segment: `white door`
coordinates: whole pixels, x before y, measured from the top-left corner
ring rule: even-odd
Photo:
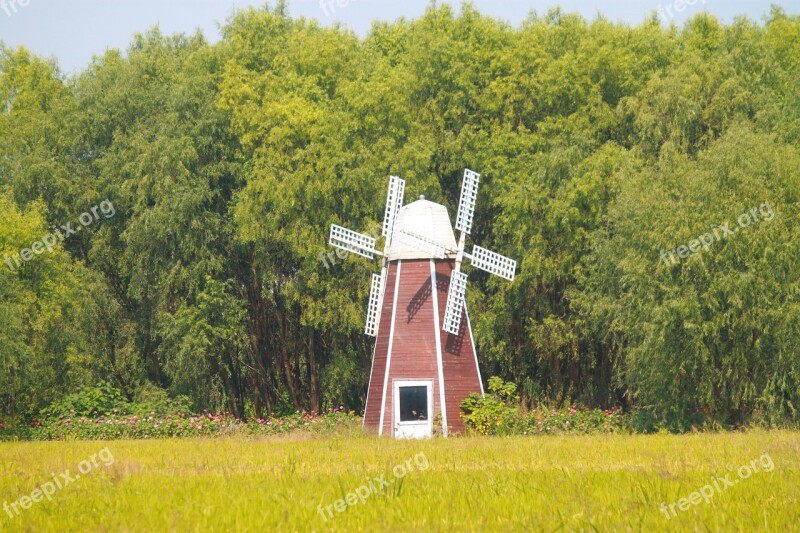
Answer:
[[[427,438],[432,436],[433,428],[432,422],[433,416],[433,381],[399,381],[393,382],[394,388],[393,400],[394,412],[394,437],[399,438]]]

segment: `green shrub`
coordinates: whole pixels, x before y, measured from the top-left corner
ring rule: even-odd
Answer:
[[[462,417],[468,429],[484,435],[506,435],[518,433],[523,420],[518,404],[519,398],[516,385],[510,382],[504,382],[500,377],[490,377],[488,384],[489,393],[484,395],[473,393],[462,401],[461,406],[463,413]]]
[[[103,381],[97,385],[90,387],[84,387],[77,392],[67,395],[62,399],[54,402],[40,411],[40,417],[44,419],[57,417],[61,415],[68,415],[80,417],[96,417],[102,414],[116,412],[124,414],[129,413],[130,405],[120,391],[107,382]]]
[[[120,390],[104,381],[93,387],[85,387],[54,402],[40,411],[40,420],[71,418],[75,419],[84,418],[95,419],[113,415],[136,415],[143,417],[153,414],[164,415],[191,414],[190,401],[186,396],[171,398],[165,390],[150,384],[145,385],[136,391],[134,403],[127,401]]]
[[[187,396],[183,395],[172,398],[169,396],[167,391],[148,383],[136,391],[134,401],[129,410],[131,414],[143,416],[153,413],[168,415],[174,415],[187,414],[191,413],[191,399]]]

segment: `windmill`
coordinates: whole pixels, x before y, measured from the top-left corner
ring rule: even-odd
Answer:
[[[372,259],[382,257],[381,274],[373,274],[364,333],[376,338],[364,419],[365,427],[398,437],[424,437],[433,434],[433,419],[441,415],[442,432],[447,435],[448,427],[463,431],[459,403],[470,393],[483,391],[465,300],[468,276],[460,270],[465,257],[472,266],[513,281],[516,268],[516,261],[476,245],[469,254],[465,251],[466,237],[471,233],[480,175],[467,169],[464,176],[456,223],[461,238],[456,242],[446,207],[429,201],[424,196],[403,207],[405,181],[393,175],[390,179],[382,230],[385,241],[383,252],[376,249],[377,239],[337,225],[331,225],[330,245]],[[401,317],[404,308],[407,314],[406,320]]]

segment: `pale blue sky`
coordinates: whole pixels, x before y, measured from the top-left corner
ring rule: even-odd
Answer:
[[[219,39],[218,23],[223,22],[235,8],[263,5],[264,1],[226,0],[0,0],[0,40],[11,46],[24,45],[38,54],[57,58],[62,69],[68,73],[85,68],[94,55],[103,53],[106,48],[126,48],[134,33],[144,31],[158,23],[163,33],[192,32],[199,27],[212,42]],[[750,0],[495,0],[474,0],[473,4],[482,12],[508,21],[517,26],[533,9],[543,14],[549,7],[559,5],[567,11],[577,11],[590,20],[599,12],[616,21],[638,23],[661,6],[663,22],[674,21],[679,24],[695,13],[705,10],[728,22],[741,13],[759,22],[769,12],[771,3],[777,3],[793,14],[800,12],[797,0],[781,0],[777,2]],[[384,1],[380,0],[289,0],[292,15],[318,19],[326,25],[338,20],[361,35],[368,33],[372,20],[393,20],[400,17],[417,18],[431,2],[427,0]],[[460,0],[449,2],[456,6],[461,4]]]

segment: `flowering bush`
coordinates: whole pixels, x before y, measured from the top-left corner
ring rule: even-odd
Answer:
[[[360,427],[361,418],[353,411],[347,412],[339,408],[318,414],[298,412],[288,416],[243,420],[228,412],[213,413],[206,411],[196,415],[150,413],[145,415],[110,413],[104,413],[95,418],[76,415],[75,411],[50,417],[42,421],[34,421],[27,425],[0,425],[0,440],[96,440],[195,437],[206,437],[234,435],[260,436],[285,434],[295,432],[318,433],[329,433],[354,430]]]
[[[472,394],[461,403],[463,418],[469,430],[482,435],[526,435],[556,433],[610,433],[634,430],[634,417],[630,414],[624,414],[620,408],[605,410],[573,407],[559,409],[543,407],[524,412],[519,406],[519,398],[516,392],[516,385],[493,376],[489,381],[489,393],[485,395]]]
[[[360,427],[361,418],[353,411],[346,412],[342,406],[319,414],[298,412],[284,416],[271,416],[267,418],[243,420],[228,412],[211,412],[205,409],[199,414],[191,414],[187,397],[172,398],[162,389],[151,387],[138,391],[133,402],[127,401],[121,391],[104,381],[93,387],[85,387],[53,403],[41,411],[39,419],[25,423],[0,420],[0,440],[65,440],[69,439],[90,440],[137,439],[222,436],[229,435],[276,435],[294,432],[325,433],[354,430]]]
[[[523,434],[560,433],[577,433],[586,434],[603,432],[604,433],[629,432],[633,430],[633,417],[629,414],[624,414],[621,408],[613,408],[608,410],[592,409],[585,407],[580,408],[573,406],[568,409],[551,409],[545,408],[535,409],[527,413],[522,426]]]

